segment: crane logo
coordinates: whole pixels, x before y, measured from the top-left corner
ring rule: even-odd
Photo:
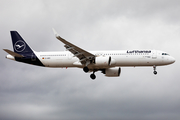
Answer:
[[[24,41],[20,40],[16,42],[14,46],[14,49],[18,52],[22,52],[26,47],[26,45]]]

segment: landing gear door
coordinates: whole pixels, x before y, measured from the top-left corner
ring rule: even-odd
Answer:
[[[152,51],[152,59],[156,59],[157,57],[157,51],[153,50]]]

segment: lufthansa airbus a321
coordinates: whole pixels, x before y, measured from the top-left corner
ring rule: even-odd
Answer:
[[[158,66],[168,65],[171,64],[175,62],[175,59],[171,56],[165,52],[157,50],[136,50],[138,49],[132,50],[127,50],[105,51],[87,51],[67,41],[58,35],[56,31],[53,29],[56,38],[62,42],[67,51],[47,52],[37,52],[30,48],[29,46],[19,34],[17,31],[10,31],[11,35],[14,52],[10,50],[6,49],[2,49],[8,53],[7,57],[6,58],[20,62],[46,67],[73,67],[82,68],[84,72],[89,73],[87,72],[91,72],[93,73],[89,76],[93,79],[96,79],[95,72],[100,71],[106,76],[111,77],[116,77],[120,76],[121,71],[121,67],[128,67],[133,66],[131,67],[142,66],[149,66],[153,67],[153,72],[156,76],[157,73],[156,68]]]

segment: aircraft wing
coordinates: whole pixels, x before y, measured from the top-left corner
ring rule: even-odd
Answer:
[[[78,57],[81,63],[84,64],[88,64],[89,61],[94,60],[95,57],[96,56],[86,51],[79,47],[78,47],[75,45],[67,41],[58,35],[56,31],[53,29],[55,35],[57,39],[64,43],[65,44],[64,47],[73,54],[74,54],[74,56]]]

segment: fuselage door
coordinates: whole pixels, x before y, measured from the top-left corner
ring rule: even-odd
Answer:
[[[152,50],[152,59],[156,59],[157,57],[157,51],[156,50]]]

